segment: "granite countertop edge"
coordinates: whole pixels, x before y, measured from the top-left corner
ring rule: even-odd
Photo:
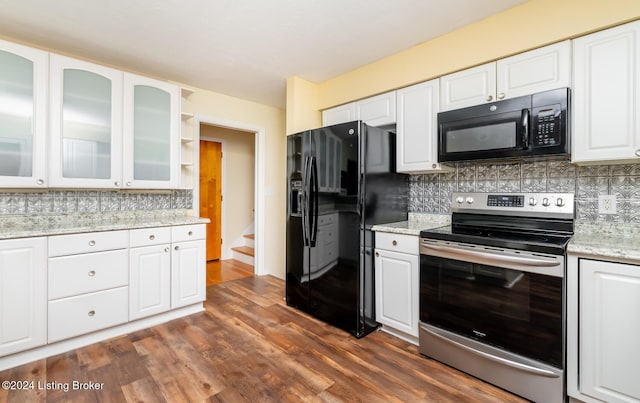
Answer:
[[[0,240],[45,236],[62,235],[80,233],[137,229],[167,226],[197,224],[205,224],[211,221],[207,218],[203,218],[191,216],[184,210],[177,211],[156,211],[134,212],[101,213],[84,213],[35,216],[9,216],[0,218]]]
[[[602,258],[630,260],[640,262],[640,226],[629,224],[610,224],[596,224],[576,225],[573,236],[567,247],[567,252],[571,254]]]
[[[409,213],[408,220],[398,222],[374,225],[371,231],[381,232],[419,236],[421,231],[424,230],[449,225],[451,221],[451,216],[449,215],[414,213]]]

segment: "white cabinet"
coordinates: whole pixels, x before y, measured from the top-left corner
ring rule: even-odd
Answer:
[[[574,61],[572,163],[640,162],[640,74],[640,22],[637,21],[574,39]]]
[[[47,52],[0,40],[0,90],[0,182],[2,187],[43,187],[47,186],[46,161],[48,70],[49,56]]]
[[[396,172],[413,173],[448,170],[449,168],[438,163],[437,154],[437,114],[439,110],[439,80],[436,79],[404,88],[397,91],[397,116],[396,149]]]
[[[128,322],[128,293],[129,271],[128,256],[129,230],[90,233],[52,236],[48,238],[48,320],[47,324],[48,342],[50,343]]]
[[[206,248],[206,231],[204,223],[203,224],[189,225],[172,227],[171,278],[171,309],[192,304],[206,300],[206,260],[205,256]]]
[[[323,126],[328,126],[360,119],[370,126],[381,126],[396,123],[396,92],[392,91],[387,93],[382,94],[322,111],[322,122]]]
[[[571,43],[569,40],[509,57],[444,76],[440,78],[441,94],[440,110],[443,111],[471,106],[563,87],[571,87]]]
[[[47,246],[45,237],[0,241],[0,356],[3,356],[42,345],[47,342],[46,323],[47,306],[46,295],[46,254]]]
[[[176,85],[128,73],[124,73],[123,128],[123,187],[128,188],[175,188],[179,186],[180,178],[180,132],[181,128],[180,111],[180,88]]]
[[[418,344],[419,317],[419,241],[417,236],[376,232],[375,244],[375,277],[376,299],[376,320],[384,325],[383,329],[414,344]]]
[[[50,58],[50,147],[51,153],[49,182],[52,187],[112,188],[121,186],[122,176],[122,87],[123,73],[117,70],[51,53]]]
[[[171,227],[160,227],[148,229],[138,229],[130,231],[129,269],[129,319],[133,320],[167,311],[171,308]]]
[[[638,380],[638,362],[640,362],[640,346],[637,336],[640,332],[640,266],[635,265],[583,259],[578,259],[579,293],[579,314],[578,321],[579,337],[577,341],[569,338],[568,343],[579,343],[578,360],[569,360],[569,370],[579,372],[579,394],[572,392],[570,379],[570,395],[579,399],[587,401],[625,402],[640,401],[640,384]],[[578,368],[572,367],[577,362]]]

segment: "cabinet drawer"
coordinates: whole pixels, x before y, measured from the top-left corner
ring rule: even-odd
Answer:
[[[48,245],[49,257],[94,252],[127,248],[129,244],[129,230],[123,230],[121,231],[114,231],[98,232],[53,236],[49,237]]]
[[[206,224],[194,224],[192,225],[187,225],[175,226],[171,227],[171,242],[178,242],[195,240],[206,239]]]
[[[128,249],[68,256],[49,258],[48,292],[49,300],[62,298],[80,294],[124,286],[128,285]]]
[[[392,251],[417,255],[419,254],[419,236],[400,234],[376,232],[375,245],[375,249],[383,249]]]
[[[155,227],[153,228],[149,228],[130,230],[130,247],[150,246],[154,245],[170,243],[171,241],[171,227]]]
[[[71,297],[49,302],[48,307],[48,342],[50,343],[124,323],[128,321],[128,286],[119,288]]]

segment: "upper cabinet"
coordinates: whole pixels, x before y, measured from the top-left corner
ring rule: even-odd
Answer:
[[[445,170],[449,169],[437,162],[437,114],[439,110],[439,79],[429,81],[404,88],[397,91],[397,125],[396,168],[397,172],[412,173]]]
[[[441,77],[440,82],[440,107],[441,111],[451,110],[544,91],[552,89],[571,86],[571,42],[569,40],[537,49]]]
[[[122,186],[122,88],[123,72],[114,69],[54,54],[50,54],[50,78],[51,82],[50,105],[51,135],[50,186],[60,187],[112,188]]]
[[[574,44],[573,128],[573,138],[572,163],[640,162],[640,80],[640,22],[637,21],[575,39]]]
[[[174,188],[179,186],[180,178],[180,131],[181,127],[180,114],[180,103],[181,95],[180,88],[175,85],[132,74],[125,73],[124,78],[123,127],[124,139],[123,150],[124,163],[123,170],[123,188]]]
[[[396,92],[392,91],[387,93],[382,94],[322,111],[322,122],[323,126],[327,126],[357,120],[361,120],[365,123],[371,126],[381,126],[396,123]]]
[[[49,53],[42,51],[0,40],[0,101],[0,180],[3,187],[43,187],[47,186],[46,169],[46,144],[48,73]]]

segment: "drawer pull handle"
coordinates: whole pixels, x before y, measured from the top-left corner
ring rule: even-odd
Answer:
[[[154,240],[155,238],[155,234],[154,236],[153,234],[149,236],[150,241],[151,240]]]
[[[193,231],[189,231],[188,234],[188,236],[192,236],[193,235]]]
[[[164,252],[169,252],[170,250],[170,248],[169,247],[165,247],[164,250]]]
[[[91,246],[95,246],[96,242],[93,240],[92,240],[88,242],[88,245]]]
[[[393,246],[397,246],[397,241],[395,240],[393,240],[392,243]]]
[[[42,185],[44,184],[44,180],[42,179],[38,179],[37,182],[38,185]]]
[[[93,310],[92,310],[88,312],[88,316],[91,317],[93,317],[95,315],[95,311]]]
[[[179,250],[179,246],[175,246],[174,250],[175,249],[177,252]]]
[[[95,276],[96,272],[93,270],[92,270],[88,272],[88,276],[91,277]]]

